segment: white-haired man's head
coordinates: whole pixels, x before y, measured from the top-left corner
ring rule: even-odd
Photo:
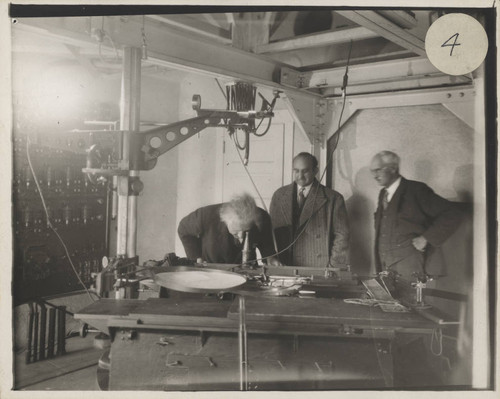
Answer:
[[[396,153],[389,151],[381,151],[374,156],[370,166],[370,170],[374,178],[378,183],[380,185],[384,187],[388,187],[400,176],[399,172],[400,162],[400,157]]]
[[[236,237],[240,237],[242,233],[249,230],[256,223],[258,215],[257,207],[254,198],[246,193],[234,196],[231,201],[223,204],[220,210],[220,218],[226,225],[230,233]]]

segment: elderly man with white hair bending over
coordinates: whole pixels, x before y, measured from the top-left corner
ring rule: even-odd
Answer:
[[[242,252],[246,234],[250,244],[249,249],[248,262],[256,259],[255,248],[258,248],[265,262],[272,265],[280,265],[279,261],[273,254],[275,253],[272,234],[271,219],[267,212],[256,206],[254,199],[248,194],[242,194],[234,197],[230,202],[202,207],[191,213],[182,219],[178,227],[178,233],[184,247],[187,258],[198,262],[238,264],[242,262]]]

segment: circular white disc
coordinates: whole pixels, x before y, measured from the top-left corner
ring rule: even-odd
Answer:
[[[469,15],[458,13],[453,13],[444,15],[435,21],[430,27],[427,32],[425,40],[425,49],[428,57],[431,62],[436,68],[445,73],[454,76],[467,74],[478,68],[485,59],[488,48],[488,39],[485,31],[482,25],[475,19]]]
[[[164,273],[160,273],[155,276],[155,282],[164,287],[182,291],[205,291],[209,292],[216,291],[225,291],[241,285],[246,282],[246,278],[235,273],[223,272],[191,271],[180,271]]]

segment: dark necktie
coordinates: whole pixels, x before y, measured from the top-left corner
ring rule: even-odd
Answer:
[[[298,197],[298,206],[299,210],[301,210],[304,204],[306,198],[304,194],[305,188],[303,187],[299,190]]]
[[[385,189],[383,189],[382,202],[383,209],[386,210],[388,206],[389,202],[388,197],[388,191]]]

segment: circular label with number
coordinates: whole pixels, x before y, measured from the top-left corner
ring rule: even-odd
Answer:
[[[469,15],[458,13],[451,13],[443,16],[436,20],[430,27],[427,32],[425,40],[425,48],[428,58],[435,67],[445,73],[451,75],[461,75],[469,73],[478,68],[484,60],[488,49],[488,39],[485,31],[482,25],[475,19]]]

